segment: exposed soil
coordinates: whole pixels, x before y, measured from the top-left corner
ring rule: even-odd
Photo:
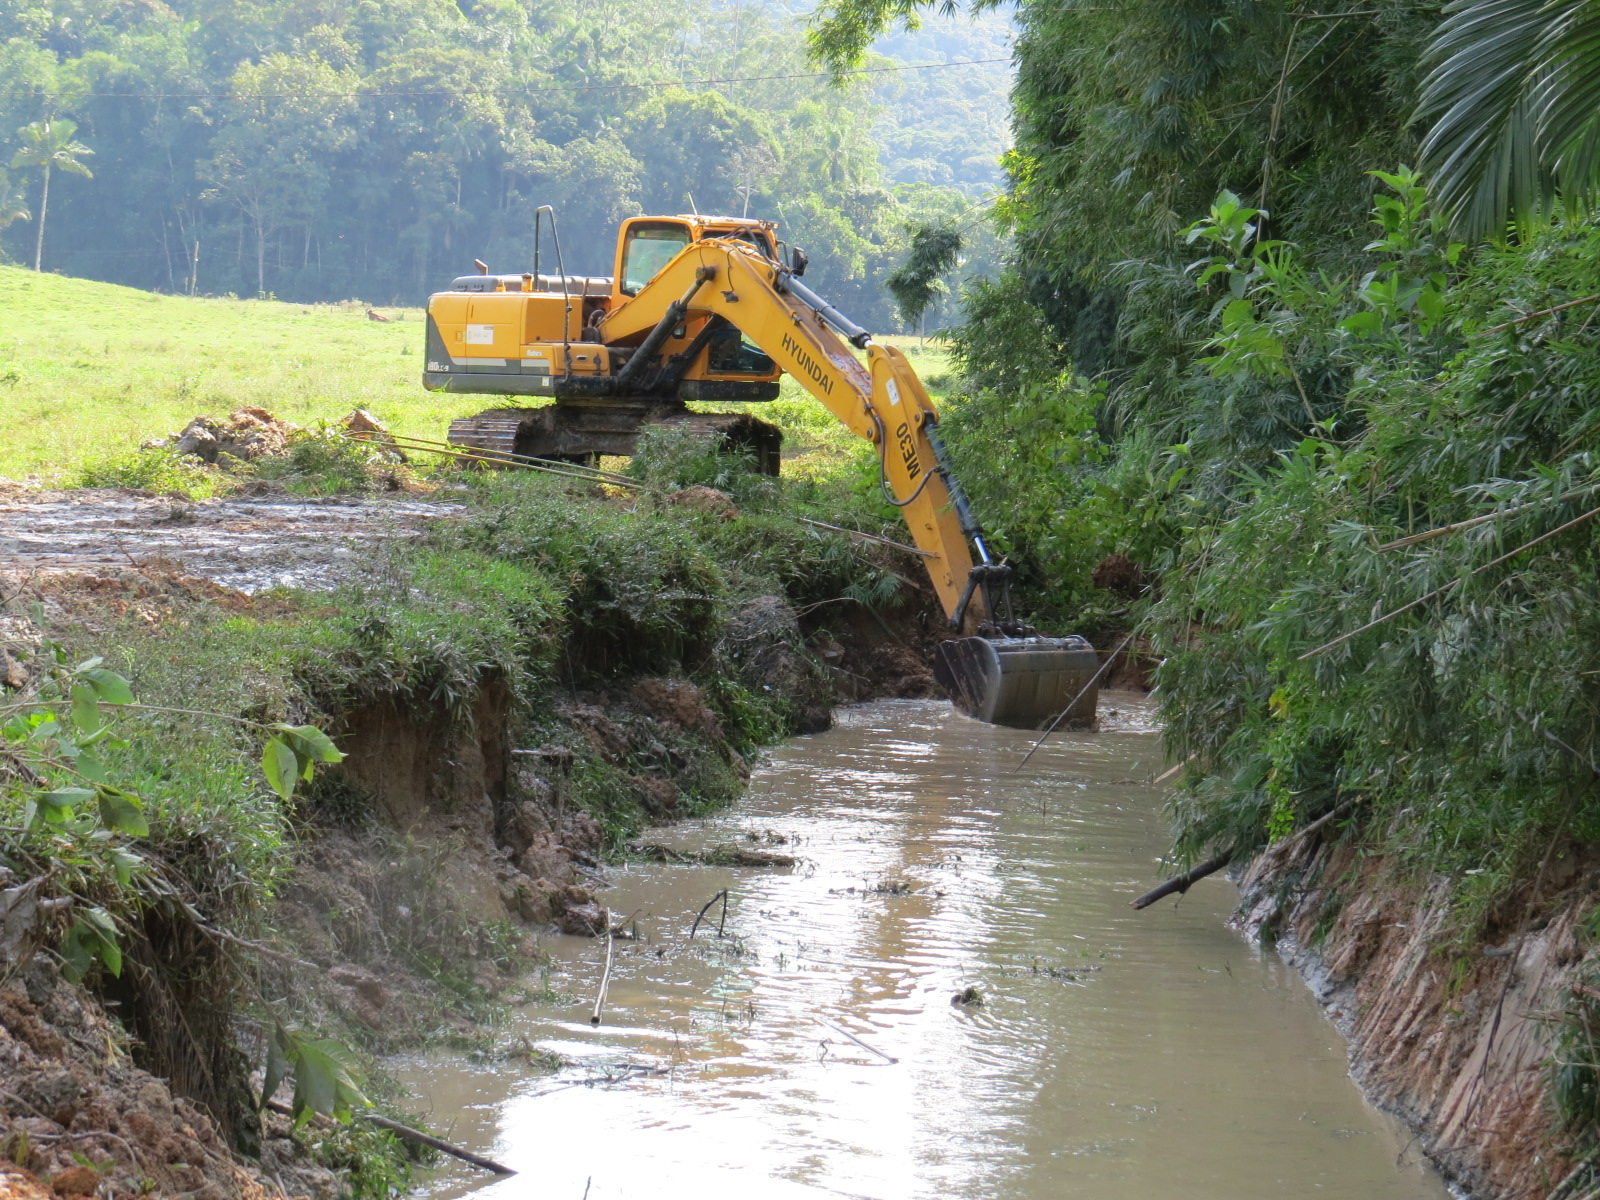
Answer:
[[[1600,892],[1600,864],[1573,854],[1554,860],[1542,878],[1542,899],[1523,889],[1491,923],[1489,942],[1462,956],[1440,952],[1451,907],[1448,881],[1398,882],[1383,859],[1362,857],[1353,847],[1304,845],[1261,858],[1243,878],[1239,926],[1250,935],[1276,940],[1277,950],[1304,974],[1331,1017],[1349,1040],[1353,1075],[1374,1104],[1403,1118],[1446,1177],[1480,1200],[1527,1200],[1545,1196],[1569,1169],[1554,1128],[1543,1065],[1549,1054],[1549,1018],[1561,1012],[1579,983],[1577,969],[1586,952],[1578,921]]]
[[[41,490],[0,482],[0,579],[14,583],[68,574],[113,576],[149,567],[176,570],[246,594],[281,586],[316,590],[334,587],[352,569],[358,544],[378,538],[415,536],[426,523],[459,513],[459,506],[446,502],[409,499],[297,499],[270,485],[259,485],[254,495],[195,501],[126,489]]]
[[[0,982],[0,1164],[0,1197],[98,1196],[127,1200],[144,1195],[185,1196],[195,1200],[246,1200],[282,1196],[331,1197],[339,1193],[333,1173],[307,1164],[290,1139],[289,1121],[267,1115],[259,1164],[245,1163],[224,1143],[214,1122],[196,1106],[172,1093],[166,1082],[134,1067],[125,1049],[126,1033],[82,990],[60,982],[52,968],[36,968]]]

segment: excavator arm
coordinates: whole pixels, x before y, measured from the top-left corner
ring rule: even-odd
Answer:
[[[651,370],[660,347],[687,323],[720,316],[749,338],[857,435],[875,444],[885,498],[900,508],[954,633],[970,635],[941,642],[934,671],[960,709],[989,722],[1035,728],[1052,719],[1080,725],[1093,721],[1099,665],[1095,651],[1081,638],[1043,638],[1012,616],[1009,595],[1010,566],[991,560],[980,528],[948,462],[937,428],[938,416],[919,378],[899,349],[881,345],[805,287],[789,270],[741,239],[710,238],[689,243],[631,299],[607,314],[599,335],[615,356],[632,352],[619,375]],[[864,367],[848,345],[867,351]]]
[[[871,343],[869,336],[813,295],[791,273],[741,240],[707,239],[690,244],[627,303],[608,316],[601,326],[601,338],[612,347],[646,335],[624,372],[636,362],[643,368],[659,342],[684,322],[718,315],[747,336],[857,435],[876,446],[885,498],[900,508],[953,630],[1000,633],[997,621],[1013,626],[1005,596],[1007,566],[990,562],[981,530],[949,466],[936,428],[938,416],[919,378],[899,349]],[[868,352],[865,367],[847,346],[846,338]]]

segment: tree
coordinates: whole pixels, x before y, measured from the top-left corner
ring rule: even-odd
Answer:
[[[24,143],[11,160],[11,168],[42,169],[42,182],[37,224],[34,270],[41,271],[50,178],[53,168],[92,178],[92,172],[78,159],[95,153],[89,147],[73,140],[77,126],[72,120],[47,120],[30,124],[19,131]]]
[[[1431,182],[1434,198],[1460,233],[1472,238],[1501,235],[1511,218],[1525,223],[1560,197],[1569,204],[1587,203],[1600,189],[1600,4],[1592,0],[1457,0],[1435,33],[1425,58],[1431,66],[1415,116],[1432,124],[1423,147],[1422,165]]]
[[[960,233],[948,224],[919,225],[912,233],[910,249],[905,262],[889,276],[886,286],[894,298],[902,316],[908,324],[918,327],[920,336],[922,318],[943,286],[941,278],[956,266],[963,243]]]

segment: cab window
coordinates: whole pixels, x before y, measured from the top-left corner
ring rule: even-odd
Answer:
[[[669,262],[690,243],[689,230],[682,225],[641,225],[630,228],[623,256],[621,292],[633,297]]]

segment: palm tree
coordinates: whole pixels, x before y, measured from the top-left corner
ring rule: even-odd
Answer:
[[[1429,68],[1415,118],[1431,123],[1421,155],[1434,197],[1459,233],[1472,238],[1502,236],[1510,219],[1525,223],[1560,199],[1568,207],[1588,203],[1600,189],[1600,0],[1453,0],[1426,53]]]
[[[74,122],[64,119],[32,123],[19,131],[24,143],[11,160],[11,168],[42,168],[43,172],[40,204],[38,216],[34,268],[36,272],[42,270],[42,255],[51,170],[58,169],[92,178],[92,173],[79,159],[94,153],[90,148],[73,140],[77,128]]]

